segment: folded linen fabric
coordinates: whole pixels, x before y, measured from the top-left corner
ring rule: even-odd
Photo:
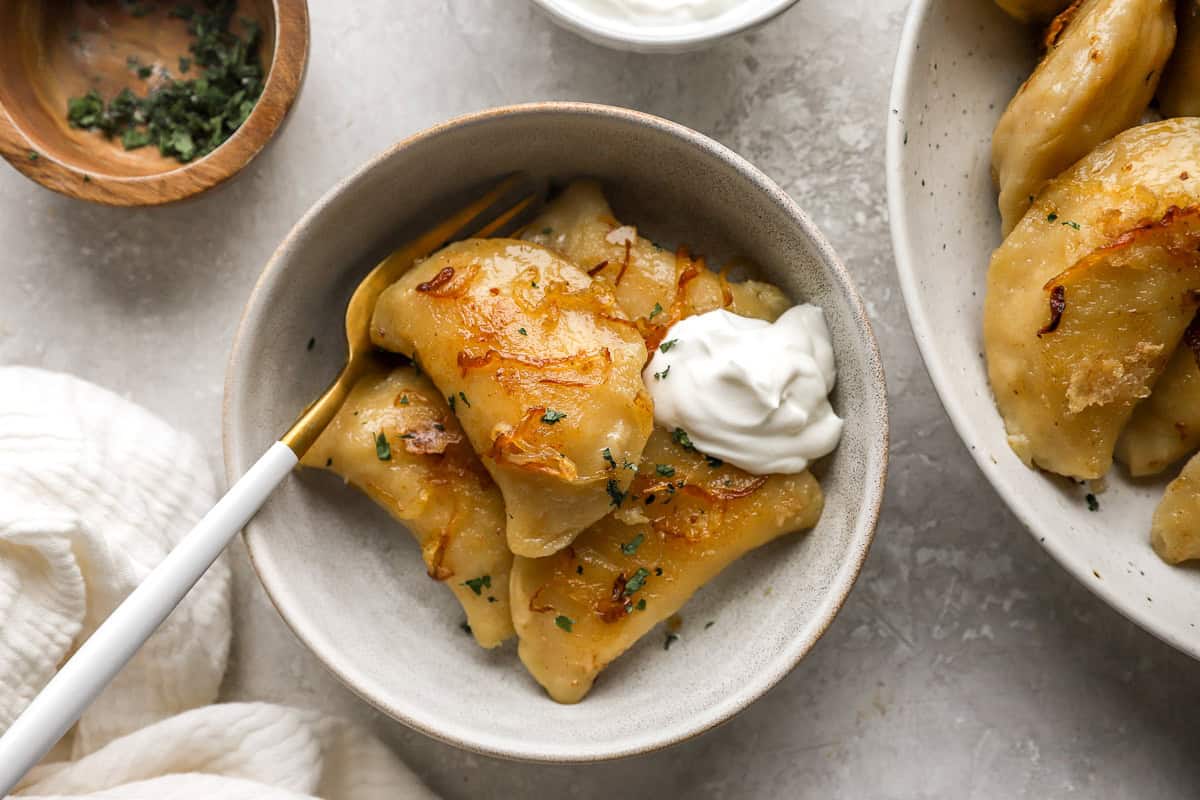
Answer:
[[[197,444],[147,411],[103,389],[70,376],[24,367],[0,367],[0,731],[5,730],[74,650],[216,501],[212,477]],[[248,703],[215,705],[231,639],[230,569],[222,556],[50,755],[16,790],[20,797],[287,797],[318,796],[338,800],[433,796],[384,746],[346,722],[287,707]]]

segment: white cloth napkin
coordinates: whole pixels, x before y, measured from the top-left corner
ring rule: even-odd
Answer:
[[[57,668],[215,502],[214,482],[196,443],[140,407],[80,379],[32,368],[0,366],[0,731],[5,731]],[[17,797],[164,798],[292,798],[315,796],[336,800],[435,797],[381,743],[346,722],[287,707],[254,703],[213,705],[225,670],[231,635],[230,572],[224,557],[216,563],[53,752],[17,789]]]

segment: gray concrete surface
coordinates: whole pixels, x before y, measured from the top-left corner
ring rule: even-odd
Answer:
[[[1174,798],[1200,794],[1196,709],[1200,696],[1200,666],[1127,623],[1057,567],[995,497],[949,426],[913,344],[893,270],[884,197],[883,138],[890,76],[905,0],[805,0],[769,27],[695,55],[648,57],[605,51],[559,30],[520,0],[313,0],[312,67],[294,118],[279,140],[233,184],[189,204],[159,210],[125,211],[88,206],[44,191],[8,168],[0,171],[0,361],[71,371],[134,398],[201,439],[219,470],[220,399],[227,353],[242,304],[268,255],[302,212],[340,177],[399,138],[461,112],[522,100],[579,99],[625,105],[665,116],[708,133],[752,159],[809,210],[842,254],[870,306],[885,358],[893,403],[894,454],[885,510],[870,561],[845,610],[812,654],[771,694],[723,728],[666,752],[612,764],[567,768],[504,763],[456,751],[380,718],[344,690],[292,637],[264,597],[238,545],[236,650],[224,693],[227,699],[265,699],[328,709],[367,721],[438,791],[455,798],[525,797]]]

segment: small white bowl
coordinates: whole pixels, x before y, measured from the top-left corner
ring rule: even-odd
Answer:
[[[700,49],[718,41],[766,23],[795,4],[798,0],[744,0],[717,16],[702,21],[656,25],[620,20],[590,11],[577,0],[532,0],[558,24],[594,43],[620,50],[648,53],[674,53]]]
[[[1083,584],[1134,623],[1191,656],[1200,658],[1200,570],[1168,566],[1153,553],[1148,536],[1153,512],[1163,493],[1163,481],[1131,480],[1122,468],[1113,469],[1095,513],[1085,504],[1087,489],[1027,468],[1007,445],[1004,424],[996,410],[983,356],[982,317],[985,278],[992,250],[1001,243],[1000,220],[989,168],[991,132],[1009,101],[1036,64],[1035,33],[1008,18],[991,0],[917,0],[912,4],[901,43],[891,99],[887,165],[890,215],[900,281],[913,330],[933,382],[958,433],[997,492],[1049,553]]]

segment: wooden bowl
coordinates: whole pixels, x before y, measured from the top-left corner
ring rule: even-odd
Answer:
[[[50,189],[77,198],[114,206],[143,206],[169,203],[200,193],[230,178],[251,161],[279,128],[296,97],[305,73],[309,44],[308,10],[305,0],[238,0],[234,18],[253,19],[263,32],[259,52],[266,74],[263,92],[251,114],[234,134],[208,155],[186,164],[164,156],[153,145],[126,151],[117,137],[110,139],[97,131],[71,128],[67,119],[67,100],[95,89],[107,100],[126,87],[143,96],[157,78],[138,79],[127,62],[133,56],[143,65],[160,65],[177,76],[179,57],[190,56],[186,23],[167,14],[174,3],[70,0],[0,0],[0,154],[23,174]]]

